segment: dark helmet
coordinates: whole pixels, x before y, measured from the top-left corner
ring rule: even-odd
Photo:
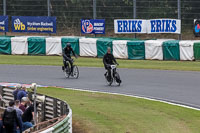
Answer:
[[[69,43],[67,43],[67,47],[71,47],[71,44]]]

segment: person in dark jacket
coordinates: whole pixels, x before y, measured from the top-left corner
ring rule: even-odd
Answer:
[[[3,119],[3,113],[1,113],[0,116],[0,133],[6,133],[4,131],[2,117]]]
[[[27,93],[27,89],[24,85],[20,91],[18,91],[17,96],[17,101],[18,99],[21,103],[21,99],[24,97],[27,97],[28,91]]]
[[[20,108],[24,114],[25,111],[27,106],[27,103],[29,103],[29,98],[27,97],[23,97],[21,100],[21,102],[19,106],[19,110]]]
[[[16,87],[17,88],[13,91],[14,101],[17,100],[17,95],[20,90],[21,90],[22,86],[19,84],[17,84]]]
[[[27,129],[32,127],[33,126],[32,121],[34,120],[34,116],[38,114],[34,114],[34,106],[33,101],[30,101],[30,105],[25,111],[22,116],[23,126],[23,131]],[[39,103],[37,101],[36,103],[36,107],[38,107]]]
[[[69,61],[71,68],[71,72],[70,73],[74,72],[73,71],[73,59],[71,58],[71,54],[72,54],[77,58],[76,54],[75,53],[71,47],[71,44],[69,43],[67,43],[67,45],[63,50],[63,55],[64,61],[63,59],[64,66],[63,71],[65,67],[66,69],[66,64],[67,66],[66,61]]]
[[[6,133],[16,133],[18,128],[20,131],[21,133],[22,131],[19,120],[17,116],[16,110],[14,109],[14,105],[15,103],[12,99],[9,103],[9,107],[6,108],[4,112],[2,120],[3,122],[3,124],[5,128]]]
[[[21,132],[20,131],[21,128],[21,131],[23,127],[22,116],[23,113],[21,109],[19,109],[20,102],[21,101],[17,100],[16,99],[14,109],[16,110],[17,116],[19,123],[19,129],[17,129],[17,133]]]
[[[107,53],[104,55],[103,60],[104,66],[105,68],[108,72],[108,79],[110,82],[111,78],[110,80],[111,76],[111,69],[110,65],[114,65],[115,64],[119,65],[111,52],[111,48],[109,46],[107,49]],[[106,73],[105,74],[106,76]]]

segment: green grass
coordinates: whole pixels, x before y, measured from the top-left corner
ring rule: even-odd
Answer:
[[[80,123],[84,130],[80,131],[82,133],[199,133],[200,129],[200,111],[193,110],[158,102],[141,99],[123,96],[113,95],[98,93],[82,92],[73,90],[69,90],[58,88],[39,88],[38,92],[55,97],[59,98],[68,102],[71,107],[73,111],[73,120]]]
[[[117,59],[117,60],[120,65],[119,67],[122,68],[127,68],[146,69],[154,69],[169,70],[173,70],[192,71],[200,71],[200,62],[198,61],[167,61],[147,60],[127,60]],[[62,64],[62,57],[60,56],[27,56],[9,55],[0,55],[0,64],[7,64],[26,65],[50,65],[61,66]],[[103,67],[102,58],[88,58],[80,57],[76,60],[75,64],[79,66],[94,67]]]
[[[83,133],[198,133],[200,130],[200,112],[198,111],[170,105],[158,102],[122,96],[104,94],[100,93],[92,93],[61,89],[62,88],[39,88],[38,92],[55,97],[59,98],[68,102],[71,107],[73,111],[73,121],[76,125],[77,121],[80,128],[81,126],[80,132]],[[196,71],[200,71],[200,62],[180,61],[161,61],[139,60],[117,60],[122,68],[154,69],[173,70]],[[27,56],[5,55],[0,55],[0,64],[33,65],[49,65],[62,66],[62,57],[58,56]],[[76,60],[76,64],[79,66],[99,67],[103,67],[102,59],[94,58],[85,58],[81,57]]]

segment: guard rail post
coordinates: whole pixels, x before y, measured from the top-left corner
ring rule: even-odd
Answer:
[[[62,101],[61,100],[60,106],[60,110],[61,116],[64,115],[63,106],[64,106],[64,102]]]
[[[45,121],[45,114],[46,110],[45,105],[46,107],[46,102],[44,100],[44,103],[41,103],[41,121]]]
[[[66,111],[65,109],[66,114],[65,112],[66,116],[70,111],[68,107],[68,104],[66,104],[65,107]]]
[[[67,112],[66,108],[66,104],[64,102],[63,109],[64,114],[66,114],[66,110]]]
[[[3,99],[3,86],[0,86],[0,94],[2,97]],[[3,101],[1,99],[0,104],[0,106],[3,107]]]
[[[57,113],[57,99],[54,99],[53,102],[53,111],[54,115],[53,113],[54,117],[54,118],[58,116]]]

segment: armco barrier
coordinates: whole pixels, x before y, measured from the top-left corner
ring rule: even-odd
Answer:
[[[72,111],[68,104],[65,102],[56,98],[51,97],[49,96],[45,96],[45,101],[38,106],[37,108],[38,116],[39,116],[38,123],[33,127],[23,132],[25,133],[27,133],[31,132],[31,133],[35,132],[50,133],[72,133]],[[2,100],[0,100],[0,102],[1,110],[8,106],[7,103],[11,100],[13,100],[13,96],[12,93],[15,88],[0,86],[0,95],[2,96]],[[29,92],[29,96],[32,96],[32,92]],[[38,96],[42,94],[37,94]]]

